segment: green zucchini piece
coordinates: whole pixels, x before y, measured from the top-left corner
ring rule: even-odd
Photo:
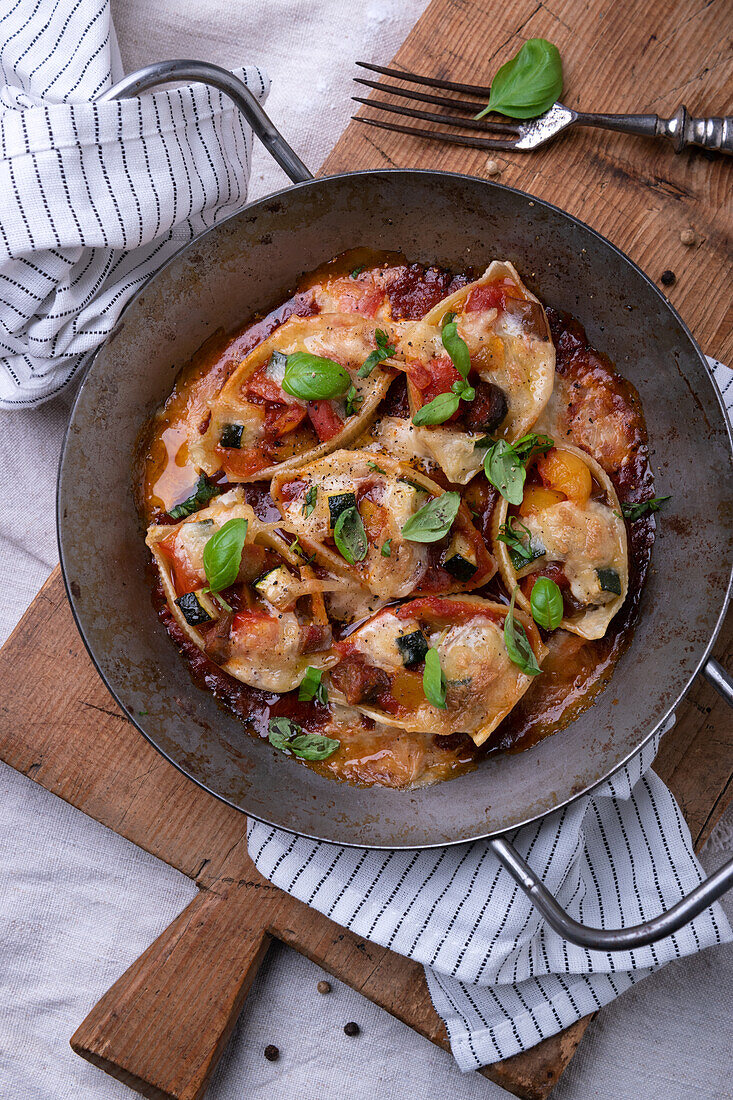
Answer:
[[[213,621],[211,616],[207,612],[201,605],[197,597],[195,592],[189,592],[176,599],[175,602],[180,609],[188,625],[197,626]]]
[[[609,568],[603,569],[596,569],[596,572],[601,590],[611,593],[618,596],[622,595],[621,581],[618,573],[615,569]]]
[[[330,521],[330,528],[334,528],[337,520],[342,513],[348,509],[357,507],[356,496],[352,491],[344,493],[332,494],[327,497],[328,501]]]
[[[403,665],[408,668],[421,663],[424,661],[429,648],[427,640],[422,631],[419,629],[407,634],[396,637],[396,643],[402,657]]]
[[[220,446],[225,448],[234,449],[240,449],[242,444],[242,437],[244,426],[239,424],[230,423],[224,426],[220,438]]]
[[[292,593],[293,583],[300,584],[284,565],[278,565],[267,572],[254,581],[254,588],[270,603],[277,607],[282,603],[286,605],[292,601]]]
[[[464,582],[470,580],[477,570],[477,564],[475,552],[465,537],[458,533],[452,537],[448,546],[441,557],[441,566],[458,581]]]

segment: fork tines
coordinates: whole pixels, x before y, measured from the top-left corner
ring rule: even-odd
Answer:
[[[357,83],[394,96],[453,110],[463,114],[451,114],[420,110],[382,100],[368,100],[357,96],[351,97],[355,101],[375,110],[435,123],[439,126],[451,126],[476,131],[519,137],[520,131],[518,123],[473,117],[483,107],[490,92],[490,87],[463,84],[357,61],[359,67],[412,84],[477,96],[482,102],[435,95],[411,88],[399,87],[393,84],[358,78],[354,78]],[[357,121],[380,128],[460,145],[486,149],[512,149],[514,144],[511,140],[475,137],[419,127],[407,126],[363,116],[353,116]]]

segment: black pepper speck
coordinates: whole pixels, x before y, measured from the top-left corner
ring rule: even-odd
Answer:
[[[353,1022],[348,1022],[344,1027],[344,1033],[348,1036],[354,1037],[360,1033],[360,1029],[357,1023]]]
[[[676,281],[676,276],[674,272],[668,269],[663,272],[661,276],[661,281],[664,286],[672,286]]]
[[[273,1062],[278,1060],[280,1053],[279,1048],[272,1044],[268,1044],[264,1050],[264,1055],[267,1060]]]

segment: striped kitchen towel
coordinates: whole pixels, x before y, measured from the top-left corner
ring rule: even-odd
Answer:
[[[681,930],[655,944],[627,952],[596,952],[569,944],[548,927],[484,842],[441,849],[386,851],[350,848],[310,840],[249,820],[248,850],[261,875],[353,932],[423,963],[434,1006],[446,1023],[453,1053],[462,1070],[474,1069],[523,1051],[604,1005],[666,962],[733,939],[733,933],[719,905],[714,905]],[[693,852],[689,830],[672,795],[650,768],[658,748],[658,737],[648,744],[622,769],[590,795],[508,836],[572,917],[588,925],[607,928],[633,925],[671,907],[705,877]],[[733,409],[733,371],[714,360],[708,362],[730,413]],[[460,798],[460,781],[452,780]]]
[[[0,408],[30,407],[52,397],[75,376],[110,332],[128,299],[172,254],[199,233],[244,204],[249,176],[252,134],[229,99],[200,83],[104,105],[91,102],[123,75],[108,0],[9,0],[0,10]],[[256,67],[235,71],[262,103],[269,92],[269,79]]]

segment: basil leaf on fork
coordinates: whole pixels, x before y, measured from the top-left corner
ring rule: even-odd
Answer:
[[[513,58],[500,67],[491,83],[489,104],[474,117],[480,119],[490,112],[496,112],[516,119],[532,119],[544,114],[560,98],[563,83],[562,62],[558,48],[545,39],[534,38],[527,41]]]

